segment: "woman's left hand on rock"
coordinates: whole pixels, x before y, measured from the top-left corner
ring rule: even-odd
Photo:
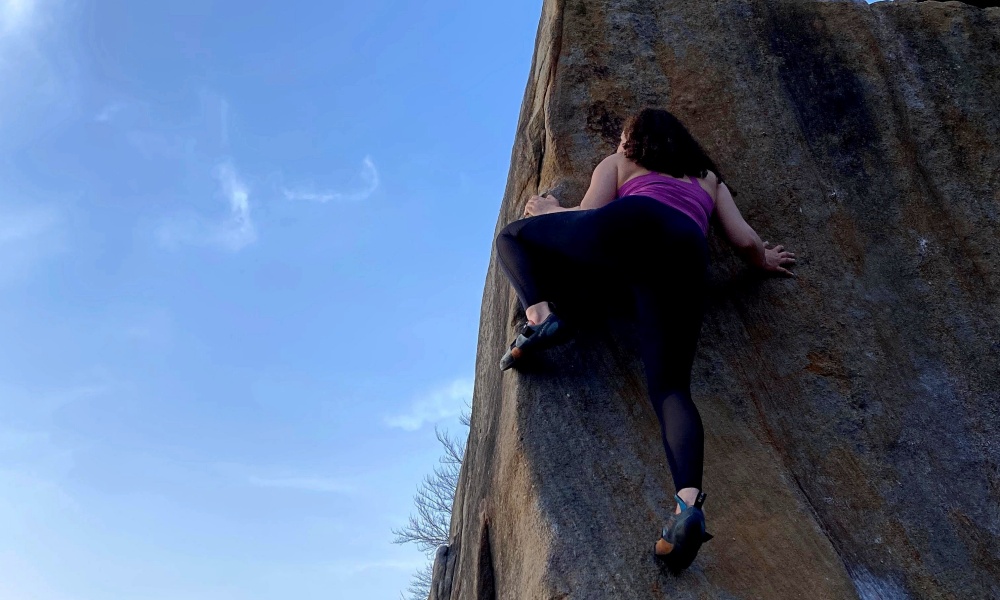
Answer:
[[[527,201],[524,212],[524,216],[536,216],[559,211],[561,208],[557,199],[551,195],[542,196],[534,195]]]

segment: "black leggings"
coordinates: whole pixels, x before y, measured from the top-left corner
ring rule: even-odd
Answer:
[[[495,239],[499,261],[525,309],[544,300],[573,304],[566,291],[572,287],[575,293],[586,293],[580,281],[568,282],[566,273],[586,278],[590,288],[612,283],[626,285],[639,327],[640,348],[646,376],[649,397],[660,424],[663,443],[676,490],[691,487],[701,489],[705,435],[699,413],[690,396],[690,374],[702,318],[708,251],[704,233],[690,217],[654,199],[642,196],[626,196],[594,210],[560,212],[521,219],[506,226]]]

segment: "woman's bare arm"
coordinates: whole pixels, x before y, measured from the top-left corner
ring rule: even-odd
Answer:
[[[532,216],[554,212],[577,210],[589,210],[599,208],[609,203],[615,199],[617,190],[619,155],[615,154],[607,157],[599,163],[593,172],[590,185],[579,206],[564,208],[558,205],[558,200],[553,196],[532,196],[525,205],[525,216]]]
[[[794,253],[784,251],[784,247],[780,245],[769,249],[756,232],[743,218],[732,197],[731,193],[725,183],[720,183],[717,188],[716,201],[716,214],[726,238],[735,249],[741,254],[744,260],[756,267],[766,270],[775,271],[794,276],[794,274],[782,265],[795,265]]]
[[[587,210],[601,208],[615,199],[618,185],[618,168],[621,155],[616,153],[607,157],[598,164],[592,175],[591,183],[580,204],[576,209],[581,210]]]

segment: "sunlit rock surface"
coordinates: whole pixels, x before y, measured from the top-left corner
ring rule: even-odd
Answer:
[[[738,263],[714,229],[711,300],[693,373],[693,394],[706,426],[706,512],[712,540],[680,578],[659,571],[651,557],[651,546],[670,508],[673,488],[635,354],[635,335],[625,320],[587,329],[527,371],[501,373],[497,364],[514,331],[520,308],[493,256],[484,291],[471,432],[453,514],[451,545],[439,551],[432,596],[435,600],[676,598],[877,599],[1000,598],[1000,77],[1000,11],[957,2],[848,2],[736,0],[545,0],[497,227],[519,217],[529,194],[555,188],[566,204],[578,203],[597,161],[614,151],[624,116],[648,104],[673,110],[706,146],[735,190],[743,214],[765,239],[780,242],[798,254],[797,279],[758,279]]]

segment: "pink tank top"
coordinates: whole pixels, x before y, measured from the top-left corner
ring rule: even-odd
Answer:
[[[680,211],[695,221],[707,236],[709,220],[714,208],[714,200],[700,185],[695,177],[690,177],[691,181],[687,182],[656,172],[651,172],[632,179],[623,184],[617,191],[616,199],[631,195],[638,195],[651,197],[667,205]]]

